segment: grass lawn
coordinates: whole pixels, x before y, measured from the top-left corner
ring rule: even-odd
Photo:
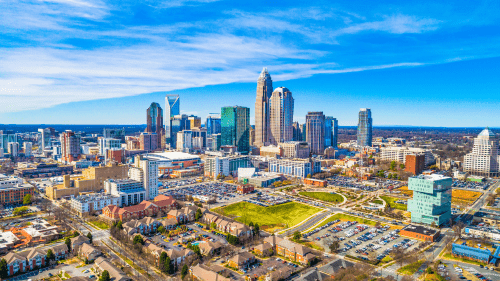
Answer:
[[[413,263],[409,264],[405,266],[404,266],[397,270],[398,273],[406,275],[412,275],[417,272],[417,271],[423,263],[423,260]]]
[[[378,199],[374,200],[373,199],[372,203],[379,204],[379,205],[383,205],[383,201]]]
[[[247,202],[237,202],[239,203],[232,204],[222,208],[218,208],[212,209],[216,212],[231,217],[240,222],[247,224],[251,222],[257,223],[261,226],[266,226],[281,225],[291,227],[296,225],[303,221],[307,218],[321,211],[322,209],[299,203],[293,202],[273,206],[265,207],[260,206]]]
[[[98,228],[101,229],[105,230],[110,228],[109,225],[104,222],[100,221],[93,221],[89,222],[89,223]]]
[[[326,192],[299,192],[300,195],[316,199],[328,202],[341,203],[343,202],[343,198],[341,195],[337,194],[333,194]]]
[[[404,200],[404,199],[397,198],[388,196],[380,196],[380,198],[384,200],[391,208],[405,211],[407,210],[407,206],[408,205],[395,203],[395,201]]]

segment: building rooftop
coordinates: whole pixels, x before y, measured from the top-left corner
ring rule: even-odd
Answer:
[[[493,132],[488,128],[488,127],[484,129],[478,136],[479,137],[488,137],[488,138],[492,137],[496,137],[496,134]]]
[[[425,235],[430,236],[436,235],[435,234],[439,231],[434,229],[418,225],[417,225],[410,224],[406,226],[401,230],[405,230],[407,231]]]
[[[85,194],[87,195],[82,195],[72,198],[72,200],[84,203],[91,201],[95,201],[109,199],[113,198],[114,196],[106,194]]]
[[[144,159],[145,158],[149,160],[164,161],[189,160],[196,160],[201,158],[199,156],[187,153],[181,152],[167,151],[169,152],[149,153],[144,155]]]
[[[428,180],[433,181],[437,181],[447,179],[451,179],[451,177],[444,176],[439,174],[431,174],[427,175],[421,175],[414,177],[416,178]]]

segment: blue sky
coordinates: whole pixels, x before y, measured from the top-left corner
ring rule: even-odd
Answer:
[[[306,112],[320,110],[338,119],[340,125],[356,125],[358,108],[371,107],[375,125],[470,126],[500,126],[500,112],[498,108],[500,45],[500,1],[420,1],[413,3],[398,1],[285,1],[219,1],[214,0],[134,1],[72,0],[42,0],[22,1],[0,0],[0,123],[115,124],[145,124],[145,111],[152,101],[163,104],[164,92],[173,91],[181,95],[181,112],[204,117],[226,105],[241,105],[250,107],[253,116],[256,80],[263,67],[268,67],[276,87],[287,86],[295,97],[295,119],[303,123]]]

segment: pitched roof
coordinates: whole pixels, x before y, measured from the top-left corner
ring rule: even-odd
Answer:
[[[169,218],[171,219],[166,219],[161,222],[163,226],[168,226],[177,225],[177,220],[173,218]]]
[[[16,260],[24,261],[25,259],[25,257],[17,253],[11,252],[8,253],[8,254],[3,257],[7,262],[8,264],[15,261]]]
[[[123,272],[111,263],[102,257],[100,257],[96,259],[94,263],[102,270],[107,270],[111,277],[114,278],[114,281],[128,280],[132,280],[130,278],[126,276]]]
[[[80,235],[79,236],[71,238],[70,240],[72,245],[76,243],[90,243],[89,237],[88,239],[86,236]]]
[[[296,243],[289,240],[284,240],[284,239],[279,242],[278,241],[278,246],[280,246],[292,252],[294,252],[304,256],[308,253],[310,253],[310,251],[308,248]]]
[[[267,243],[263,243],[258,245],[254,248],[262,252],[264,252],[265,251],[273,248],[271,244]]]
[[[319,268],[320,271],[330,275],[334,275],[337,272],[342,268],[346,268],[349,267],[354,266],[354,263],[347,261],[343,259],[338,259],[333,261],[332,261],[323,266]]]
[[[265,243],[268,243],[272,245],[273,247],[283,240],[284,239],[277,236],[273,235],[272,236],[266,237],[264,240]]]
[[[231,279],[227,278],[224,277],[211,270],[205,266],[203,265],[199,264],[194,267],[190,268],[194,276],[199,279],[203,281],[231,281]]]
[[[81,248],[80,247],[80,252],[85,255],[92,254],[90,253],[96,252],[100,254],[100,251],[96,248],[89,244],[83,244]]]
[[[229,259],[237,264],[240,264],[245,262],[255,257],[254,255],[248,252],[242,252],[232,257],[233,258]]]
[[[60,244],[62,245],[57,245],[49,248],[55,253],[57,252],[68,251],[68,248],[66,244]]]
[[[318,270],[317,268],[313,268],[313,270],[309,271],[306,273],[301,275],[297,280],[300,281],[322,281],[329,277],[329,276],[319,271]]]
[[[122,209],[127,211],[133,213],[146,210],[147,209],[153,207],[151,206],[156,206],[155,204],[149,201],[148,201],[145,200],[140,203],[136,205],[132,206],[128,206],[123,208]]]
[[[146,225],[150,225],[154,223],[155,221],[156,220],[151,217],[145,217],[139,220],[140,222],[145,224]]]
[[[108,209],[110,213],[111,212],[113,214],[118,214],[118,213],[120,209],[118,206],[114,205],[110,205],[106,206],[103,210],[104,212],[104,209]]]

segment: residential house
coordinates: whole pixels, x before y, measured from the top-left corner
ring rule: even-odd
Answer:
[[[40,249],[33,248],[19,253],[20,255],[25,257],[26,259],[26,266],[25,271],[30,271],[45,266],[48,261],[47,262],[46,256],[46,252]]]
[[[312,261],[315,257],[311,252],[309,248],[303,246],[292,241],[284,239],[278,242],[275,249],[277,254],[285,257],[293,261],[298,262],[302,264],[307,264]]]
[[[313,269],[304,273],[301,273],[300,277],[299,277],[295,280],[300,281],[316,281],[331,280],[331,277],[328,275],[324,273],[319,271],[315,266]]]
[[[90,244],[90,240],[86,236],[80,235],[76,237],[70,239],[71,241],[71,246],[72,252],[77,253],[81,245],[86,244]]]
[[[54,246],[53,246],[48,249],[51,249],[55,256],[55,260],[61,260],[67,258],[69,254],[69,250],[66,244],[62,244]],[[88,241],[88,238],[87,239]]]
[[[234,256],[228,261],[228,265],[233,268],[242,269],[246,268],[251,264],[255,262],[256,260],[254,255],[248,252],[243,252]]]
[[[218,241],[214,243],[214,242],[209,241],[205,241],[205,243],[199,243],[198,245],[200,249],[202,255],[204,255],[211,256],[220,254],[220,252],[223,246],[223,244]]]
[[[10,276],[20,272],[26,272],[27,266],[27,262],[26,258],[18,253],[11,252],[2,258],[6,259],[8,271],[7,272],[8,276]]]
[[[174,263],[178,266],[189,256],[194,255],[194,253],[192,250],[188,249],[178,250],[174,249],[170,249],[166,251],[168,252],[167,253],[173,263]]]
[[[103,257],[99,257],[95,260],[94,265],[94,267],[97,271],[102,272],[105,270],[109,272],[112,281],[131,281],[132,279],[124,274],[124,272],[119,269],[110,262],[103,258]]]
[[[177,208],[179,205],[175,199],[171,196],[161,195],[159,195],[154,198],[153,203],[158,206],[159,210],[161,210],[163,212],[167,212],[173,209],[177,209]]]
[[[268,243],[264,243],[260,244],[255,247],[254,248],[254,253],[259,256],[265,257],[267,256],[271,256],[273,253],[273,247]]]
[[[209,213],[206,213],[202,218],[202,222],[204,222],[206,224],[211,225],[209,224],[214,223],[220,218],[217,215]]]
[[[115,205],[111,205],[104,207],[102,210],[102,217],[113,221],[126,221],[130,219],[131,218],[131,214],[126,210],[119,207]]]
[[[189,269],[191,277],[195,280],[204,281],[231,281],[231,279],[229,278],[224,277],[216,272],[203,265],[199,264]]]
[[[89,261],[93,261],[94,260],[102,254],[101,251],[89,244],[83,244],[80,248],[78,253],[80,257],[85,258]]]
[[[177,227],[178,223],[177,219],[173,218],[169,218],[171,219],[166,219],[162,221],[161,222],[161,223],[165,229],[169,230],[174,229]]]
[[[293,270],[291,267],[287,266],[283,267],[282,267],[273,271],[268,272],[266,275],[266,281],[273,281],[284,280],[291,276],[292,272],[293,274]]]
[[[126,229],[126,232],[131,234],[136,233],[147,234],[156,232],[158,227],[161,223],[158,221],[150,217],[146,217],[139,220],[135,220],[135,219],[128,222],[123,225],[124,229]],[[135,232],[131,231],[131,229],[135,229],[136,231]]]
[[[139,219],[149,216],[151,217],[157,214],[158,210],[159,210],[157,206],[153,203],[149,201],[142,201],[142,202],[136,205],[123,207],[122,209],[123,209],[130,213],[130,217],[132,218]]]

